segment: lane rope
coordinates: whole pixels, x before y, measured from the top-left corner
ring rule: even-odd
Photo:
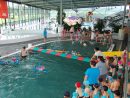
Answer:
[[[63,53],[59,52],[57,52],[54,50],[49,50],[36,47],[32,48],[31,50],[43,53],[47,54],[51,54],[52,55],[66,58],[71,59],[73,59],[86,62],[90,62],[90,58],[86,57],[78,56],[70,54]]]

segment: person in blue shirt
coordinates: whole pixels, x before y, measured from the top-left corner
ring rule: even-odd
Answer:
[[[85,73],[84,80],[84,85],[87,86],[88,85],[92,87],[92,90],[94,90],[93,85],[98,83],[98,79],[100,75],[100,71],[97,67],[96,69],[96,62],[94,61],[90,61],[90,64],[91,68],[88,68]]]
[[[44,44],[46,42],[47,36],[47,28],[44,28],[43,34],[44,38]]]

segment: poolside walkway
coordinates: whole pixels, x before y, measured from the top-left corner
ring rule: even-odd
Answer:
[[[15,43],[24,42],[32,40],[35,40],[43,38],[43,30],[42,29],[40,30],[23,30],[19,29],[21,30],[10,31],[6,33],[2,34],[0,34],[0,45],[6,44],[10,44]],[[48,38],[52,37],[56,37],[59,35],[55,32],[57,31],[51,30],[47,30],[48,34],[47,33],[48,37]]]
[[[42,35],[43,30],[14,30],[16,31],[12,31],[2,34],[0,34],[0,56],[4,56],[14,52],[18,51],[24,46],[28,47],[28,43],[29,45],[30,43],[34,45],[41,43],[43,43],[43,33]],[[48,30],[48,38],[47,42],[48,41],[56,40],[60,35],[56,33],[55,32],[55,31]]]
[[[36,45],[40,43],[43,43],[43,37],[41,32],[43,31],[37,31],[37,33],[34,32],[36,31],[32,31],[31,33],[26,31],[26,33],[24,33],[24,31],[20,33],[20,30],[19,33],[15,32],[8,34],[4,35],[4,36],[8,35],[9,37],[14,36],[16,37],[13,39],[8,38],[10,39],[3,39],[5,40],[0,39],[0,55],[3,56],[10,54],[14,52],[18,51],[24,46],[28,47],[28,43],[29,45],[30,43],[34,45]],[[51,31],[48,33],[48,37],[47,42],[50,41],[59,40],[59,38],[57,37],[61,36],[56,33]],[[120,42],[119,40],[115,40],[115,43],[117,43],[117,46],[119,46]],[[25,38],[22,37],[23,36],[25,35],[28,35],[30,36],[28,37],[25,36]],[[17,38],[16,36],[20,36],[21,38]],[[114,35],[115,38],[117,35]],[[119,47],[116,48],[120,49],[119,48]],[[33,36],[35,37],[32,37]],[[7,44],[4,44],[5,43]]]
[[[16,43],[12,44],[0,45],[0,55],[3,56],[10,54],[14,52],[18,51],[24,46],[28,47],[28,43],[29,45],[30,43],[34,45],[36,45],[40,43],[43,43],[43,39],[41,38],[42,39],[33,40],[24,42]],[[53,38],[49,38],[48,37],[47,42],[49,41],[58,40],[58,38],[54,37]]]

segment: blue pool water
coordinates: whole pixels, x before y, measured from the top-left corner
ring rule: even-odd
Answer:
[[[64,91],[68,90],[72,93],[75,89],[74,85],[76,81],[81,81],[82,83],[85,70],[89,67],[89,63],[79,61],[75,60],[58,57],[46,54],[39,53],[35,53],[30,55],[29,55],[27,59],[23,61],[20,62],[20,64],[18,64],[0,65],[0,98],[63,98]],[[93,49],[96,46],[101,46],[101,50],[107,50],[107,48],[98,44],[92,44],[88,42],[87,41],[87,46],[85,47],[79,43],[76,43],[72,44],[72,42],[68,41],[63,42],[59,41],[61,42],[55,42],[44,45],[38,46],[46,49],[61,50],[65,50],[71,53],[72,50],[78,52],[80,52],[81,55],[85,57],[91,57],[94,52]],[[46,72],[41,72],[34,70],[34,66],[36,66],[39,65],[45,66]],[[8,57],[10,58],[5,58],[4,60],[10,59],[13,57]],[[20,54],[15,54],[14,57],[18,56]]]

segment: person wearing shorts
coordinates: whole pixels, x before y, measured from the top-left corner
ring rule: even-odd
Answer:
[[[24,46],[21,51],[21,59],[25,59],[27,56],[27,51],[25,46]]]

